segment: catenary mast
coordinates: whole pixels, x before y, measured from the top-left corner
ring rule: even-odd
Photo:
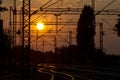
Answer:
[[[23,75],[29,75],[30,73],[30,4],[31,0],[23,0],[22,14],[22,41],[23,53],[22,51],[23,57],[22,61],[23,63]]]

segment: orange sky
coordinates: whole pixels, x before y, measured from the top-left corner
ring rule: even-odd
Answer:
[[[120,44],[119,46],[120,38],[115,34],[113,34],[113,31],[108,29],[108,28],[113,29],[110,26],[103,21],[103,19],[107,20],[110,24],[114,26],[116,22],[117,17],[118,19],[117,15],[107,16],[98,15],[97,17],[96,15],[96,19],[97,21],[95,22],[104,22],[104,29],[105,34],[104,39],[104,46],[105,50],[109,53],[115,53],[120,54]],[[52,7],[69,7],[80,8],[84,8],[82,7],[86,4],[90,5],[91,4],[91,0],[62,0],[56,4],[51,6]],[[110,2],[113,0],[96,0],[96,3],[95,10],[100,10]],[[77,16],[70,15],[66,16],[62,15],[59,17],[59,21],[63,21],[64,20],[68,22],[69,22],[70,18],[71,19],[74,21],[78,21],[79,17],[79,15]],[[37,9],[41,5],[48,1],[49,0],[31,0],[32,4],[32,9]],[[4,25],[7,29],[9,25],[9,12],[3,12],[2,14],[2,18],[5,20]],[[49,15],[45,15],[38,19],[39,22],[39,20],[46,21],[55,21],[55,19],[56,19],[54,15],[50,16]],[[116,0],[113,4],[108,7],[107,9],[119,9],[120,11],[120,0]],[[97,31],[95,38],[96,47],[99,47],[99,26],[96,27],[96,33]],[[13,6],[13,0],[3,0],[3,4],[2,5],[8,8],[10,7],[8,6]],[[46,42],[45,44],[49,44],[49,46],[46,46],[52,49],[55,47],[51,46],[55,43],[53,43],[54,41],[54,37],[52,37],[50,38],[44,38],[49,42],[52,42],[50,44]],[[65,43],[65,39],[68,38],[68,33],[66,33],[66,35],[63,39],[61,38],[62,43],[58,43],[59,46],[61,44],[68,45],[67,41],[68,41],[67,39]],[[17,8],[20,8],[22,3],[20,2],[23,0],[17,0]],[[75,32],[76,25],[74,26],[69,27],[69,25],[66,25],[64,28],[66,29],[74,27],[74,30]],[[54,30],[50,27],[54,27],[54,28],[56,27],[52,25],[47,27],[50,29],[48,30]],[[52,0],[52,2],[48,4],[48,5],[56,1],[58,0]],[[36,15],[31,18],[33,19],[39,15]],[[64,26],[59,25],[59,29],[63,27]],[[44,39],[42,38],[38,40],[40,41],[38,42],[40,42]],[[75,40],[73,40],[73,44],[76,44]],[[36,48],[35,45],[32,44],[34,47],[35,48]],[[39,43],[39,45],[42,45],[42,43]],[[72,36],[75,37],[75,34]],[[69,30],[73,30],[73,29],[69,29]],[[47,35],[50,33],[46,33]],[[49,41],[47,39],[51,40]],[[52,35],[54,35],[53,33]],[[35,39],[34,37],[33,39]],[[35,44],[35,42],[33,43]]]

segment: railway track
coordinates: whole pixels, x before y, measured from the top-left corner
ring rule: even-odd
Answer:
[[[40,73],[45,74],[51,76],[49,79],[50,80],[74,80],[74,77],[72,75],[62,72],[57,72],[50,69],[51,70],[49,70],[45,68],[41,68],[43,69],[39,69],[39,71]]]
[[[106,69],[102,68],[97,69],[91,68],[93,69],[85,68],[77,68],[65,67],[61,69],[57,69],[60,71],[62,70],[62,72],[65,72],[70,74],[74,76],[75,78],[75,80],[120,80],[120,72],[115,70],[115,71],[112,69],[108,69],[110,68]]]
[[[42,66],[42,68],[40,67],[38,71],[41,73],[47,74],[48,75],[52,77],[48,79],[51,80],[91,80],[91,79],[84,77],[86,76],[77,75],[73,73],[71,73],[67,71],[60,71],[56,69],[55,68],[55,67],[48,66],[47,68],[45,65],[44,69]]]
[[[57,67],[53,66],[49,66],[42,68],[38,68],[40,73],[42,73],[48,75],[49,75],[49,79],[46,80],[120,80],[120,74],[115,72],[106,71],[102,70],[104,71],[100,70],[96,70],[88,69],[83,69],[69,68],[64,67],[62,68]]]

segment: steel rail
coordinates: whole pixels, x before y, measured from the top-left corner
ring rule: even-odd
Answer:
[[[65,75],[71,78],[71,80],[75,80],[73,76],[70,74],[63,72],[61,72],[50,70],[52,73]]]
[[[50,80],[54,80],[54,75],[48,72],[42,71],[46,69],[45,68],[44,68],[37,70],[41,73],[49,74],[51,76]]]

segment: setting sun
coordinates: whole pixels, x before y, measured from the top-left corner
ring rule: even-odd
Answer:
[[[42,23],[37,23],[36,29],[37,28],[39,30],[43,30],[44,28],[44,24]]]

